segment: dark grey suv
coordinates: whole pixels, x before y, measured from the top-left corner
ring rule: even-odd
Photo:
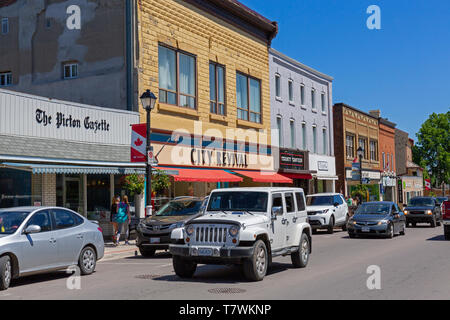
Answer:
[[[148,217],[141,221],[137,228],[137,235],[136,244],[138,247],[142,256],[146,257],[150,257],[154,256],[156,250],[165,250],[169,249],[170,240],[170,236],[173,229],[183,227],[185,223],[202,215],[204,212],[206,202],[207,202],[205,198],[188,197],[179,197],[165,204],[155,215]]]
[[[406,218],[407,225],[411,224],[414,228],[417,223],[428,223],[434,228],[441,225],[442,218],[441,205],[435,198],[431,197],[413,197],[409,202],[407,206],[405,206],[404,211]]]

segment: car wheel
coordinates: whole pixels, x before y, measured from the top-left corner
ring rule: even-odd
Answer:
[[[437,226],[440,227],[441,226],[441,222],[440,218],[437,222]]]
[[[445,240],[450,240],[450,226],[444,226],[444,234]]]
[[[243,269],[246,278],[251,281],[259,281],[263,280],[267,272],[269,260],[267,248],[265,244],[262,240],[258,240],[254,245],[254,249],[252,257],[244,261]]]
[[[436,221],[436,217],[434,215],[433,218],[430,223],[431,228],[436,228],[436,223],[437,225]]]
[[[356,234],[353,233],[349,233],[349,237],[352,239],[356,238]]]
[[[349,218],[349,216],[346,216],[345,222],[343,226],[342,227],[342,231],[347,231],[347,225]]]
[[[394,228],[392,224],[389,224],[389,226],[387,232],[387,238],[392,239],[394,236]]]
[[[140,254],[144,257],[149,258],[154,256],[156,251],[156,249],[146,249],[142,247],[139,247]]]
[[[416,228],[417,224],[418,223],[412,223],[412,227],[415,228]]]
[[[329,234],[333,234],[334,232],[334,224],[335,226],[334,216],[331,216],[330,218],[330,222],[328,227],[327,229],[327,233]]]
[[[197,264],[193,262],[183,258],[180,256],[173,256],[173,265],[175,273],[181,278],[192,278],[196,270],[197,266]]]
[[[97,257],[95,250],[91,247],[87,245],[81,252],[79,259],[79,265],[78,263],[82,275],[88,275],[92,274],[95,270],[96,267]]]
[[[304,232],[301,237],[299,249],[298,251],[291,253],[291,259],[292,263],[295,268],[305,268],[307,265],[309,260],[309,256],[310,246],[308,237]]]
[[[406,233],[406,224],[404,224],[402,230],[401,232],[400,230],[400,235],[404,236]]]
[[[12,276],[12,266],[11,261],[9,256],[4,256],[0,258],[0,290],[5,290],[9,288],[11,282]]]

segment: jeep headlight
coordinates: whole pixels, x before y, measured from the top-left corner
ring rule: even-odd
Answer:
[[[192,236],[194,232],[195,229],[193,225],[190,225],[185,228],[186,233],[188,236]]]
[[[236,226],[232,226],[229,230],[229,234],[233,237],[237,236],[238,232],[239,232],[239,228]]]

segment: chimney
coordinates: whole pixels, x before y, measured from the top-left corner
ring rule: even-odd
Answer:
[[[381,116],[381,112],[378,108],[378,110],[370,110],[369,113],[371,115],[374,117],[376,117],[378,120]]]

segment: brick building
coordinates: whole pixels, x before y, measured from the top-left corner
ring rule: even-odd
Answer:
[[[360,146],[363,150],[364,154],[362,162],[362,177],[363,181],[369,188],[369,196],[370,200],[379,200],[380,195],[379,185],[381,180],[380,167],[379,144],[379,129],[378,118],[343,103],[338,103],[333,106],[334,132],[334,146],[336,161],[336,170],[338,178],[336,186],[337,192],[342,192],[346,196],[350,196],[354,188],[360,184],[360,180],[352,178],[352,164],[359,161],[357,158],[357,151]]]

